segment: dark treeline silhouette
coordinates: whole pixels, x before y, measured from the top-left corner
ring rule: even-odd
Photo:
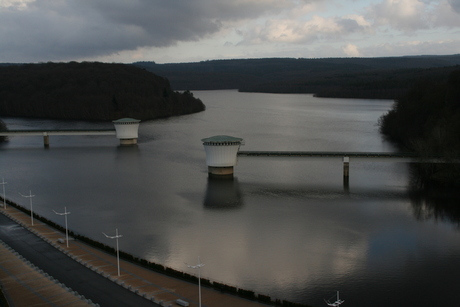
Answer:
[[[125,117],[130,117],[143,120],[186,114],[202,111],[206,108],[203,103],[189,92],[179,93],[172,90],[167,79],[155,75],[141,68],[125,64],[109,64],[93,62],[71,63],[58,63],[7,65],[0,65],[0,116],[19,117],[29,117],[59,119],[100,120],[112,120]]]
[[[460,64],[460,55],[448,56],[424,56],[402,57],[372,58],[343,58],[301,59],[286,58],[218,60],[189,63],[167,64],[157,64],[153,62],[138,62],[133,64],[169,79],[173,87],[177,89],[202,90],[223,89],[236,89],[247,92],[288,93],[311,93],[323,97],[364,98],[395,99],[403,94],[421,78],[444,78],[456,68],[452,67]]]
[[[408,93],[396,101],[392,109],[380,119],[380,131],[406,149],[417,152],[423,157],[444,157],[448,159],[458,159],[460,155],[460,70],[456,70],[450,74],[447,80],[427,80],[418,82]],[[460,164],[431,163],[433,164],[419,164],[414,168],[416,184],[425,187],[448,186],[460,186]]]
[[[0,118],[0,131],[6,131],[8,130],[6,125]],[[4,136],[0,136],[0,143],[6,141],[7,139],[8,138]]]

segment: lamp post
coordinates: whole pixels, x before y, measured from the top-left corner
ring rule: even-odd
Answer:
[[[58,215],[64,215],[65,217],[65,221],[66,237],[66,244],[67,248],[69,247],[68,232],[67,215],[71,213],[69,211],[68,213],[65,206],[65,208],[64,213],[59,213],[53,210],[54,213]]]
[[[20,193],[18,193],[22,196],[30,199],[30,203],[31,219],[31,225],[34,226],[33,213],[33,209],[32,198],[36,196],[34,195],[33,194],[32,196],[31,191],[29,191],[29,195],[24,195]]]
[[[118,229],[116,229],[116,235],[114,236],[108,236],[107,234],[103,233],[106,237],[112,239],[116,239],[116,244],[117,262],[118,276],[120,276],[120,272],[119,255],[119,249],[118,238],[120,238],[123,236],[118,234]]]
[[[199,307],[201,307],[201,276],[200,271],[201,273],[201,266],[202,268],[205,264],[200,263],[200,259],[198,256],[198,264],[196,265],[187,265],[187,267],[194,269],[198,269],[198,277],[199,295]]]
[[[5,184],[6,184],[8,183],[4,181],[4,178],[2,178],[2,182],[0,184],[4,185],[3,186],[3,202],[4,208],[6,211],[6,199],[5,188]]]

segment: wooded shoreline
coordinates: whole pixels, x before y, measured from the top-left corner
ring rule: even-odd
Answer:
[[[444,56],[417,56],[374,58],[320,58],[316,59],[296,58],[239,59],[229,60],[217,60],[188,63],[156,64],[155,62],[137,62],[132,64],[169,79],[174,89],[202,90],[235,89],[244,92],[286,93],[309,93],[320,97],[343,98],[397,99],[418,81],[422,79],[438,80],[447,78],[448,74],[453,70],[460,67],[460,54]]]
[[[460,155],[460,69],[449,74],[448,79],[432,80],[423,80],[414,85],[408,92],[395,102],[392,109],[381,118],[379,123],[381,132],[402,148],[418,153],[421,157],[436,156],[441,156],[447,159],[458,159]],[[416,164],[412,167],[413,175],[413,185],[421,188],[450,187],[455,189],[460,186],[460,165],[456,163],[433,163],[431,164]]]
[[[0,116],[79,120],[109,121],[127,117],[142,120],[146,120],[193,113],[205,110],[205,106],[201,100],[194,98],[192,93],[187,91],[183,93],[172,90],[168,80],[145,70],[128,64],[107,64],[95,62],[78,62],[63,63],[29,64],[0,66]]]

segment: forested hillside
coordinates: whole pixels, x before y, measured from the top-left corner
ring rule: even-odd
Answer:
[[[81,63],[71,62],[69,63],[59,63],[8,65],[0,66],[0,116],[63,119],[98,120],[112,120],[125,117],[129,117],[144,120],[198,112],[205,109],[204,104],[189,92],[182,93],[174,92],[171,88],[168,80],[138,67],[125,64],[108,64],[93,62],[87,62]]]
[[[458,159],[460,155],[460,69],[451,73],[447,80],[434,80],[419,82],[409,92],[396,102],[391,110],[381,118],[380,127],[383,133],[406,149],[417,152],[424,157],[442,156],[448,159]],[[423,186],[460,186],[460,164],[453,164],[432,163],[434,164],[421,164],[416,167],[418,183]]]
[[[218,60],[193,63],[163,64],[156,64],[152,62],[139,62],[133,64],[167,78],[171,81],[172,87],[176,89],[202,90],[219,89],[235,89],[250,92],[287,93],[313,93],[318,96],[325,97],[364,98],[396,99],[405,92],[421,78],[446,79],[449,73],[460,65],[460,55],[448,56],[424,56],[402,57],[372,58],[334,58],[312,59],[277,58],[267,59]]]

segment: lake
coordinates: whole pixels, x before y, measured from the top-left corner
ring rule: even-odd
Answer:
[[[29,200],[19,195],[33,192],[33,211],[64,226],[64,219],[51,210],[62,211],[67,206],[69,229],[112,246],[116,243],[104,237],[103,232],[113,236],[116,228],[123,237],[119,240],[121,250],[175,269],[195,274],[186,264],[196,264],[198,256],[205,265],[201,271],[203,277],[278,298],[316,306],[326,306],[324,300],[334,296],[338,289],[345,306],[435,306],[455,302],[460,283],[460,239],[458,211],[450,206],[452,201],[436,201],[412,196],[410,192],[410,169],[407,163],[350,160],[349,187],[344,187],[342,159],[239,157],[233,180],[213,180],[208,177],[204,150],[201,139],[222,134],[245,139],[241,150],[395,152],[395,148],[379,134],[377,123],[380,116],[391,108],[392,100],[318,99],[308,94],[278,94],[240,93],[234,90],[195,91],[194,95],[202,100],[208,108],[204,112],[173,118],[141,122],[137,147],[121,147],[115,136],[50,136],[50,149],[43,148],[43,137],[15,137],[0,146],[0,176],[6,180],[6,197],[29,209]],[[10,118],[3,118],[10,129],[114,128],[111,123]]]

